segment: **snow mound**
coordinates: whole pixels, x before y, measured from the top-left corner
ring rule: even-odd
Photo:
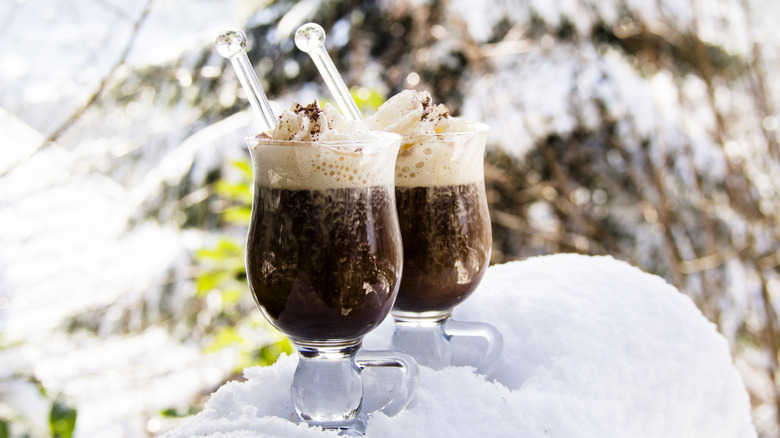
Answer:
[[[755,437],[748,395],[732,361],[727,343],[688,298],[662,280],[612,258],[557,254],[491,267],[478,291],[454,312],[457,319],[491,321],[505,335],[505,352],[493,375],[487,380],[468,367],[449,367],[439,371],[423,368],[417,397],[405,412],[392,418],[377,413],[368,424],[367,437],[521,436],[526,437]],[[289,396],[289,384],[297,359],[287,356],[271,367],[246,369],[246,382],[229,382],[213,394],[203,411],[167,434],[167,438],[200,436],[225,437],[310,437],[333,435],[296,423]],[[383,348],[392,332],[392,323],[386,320],[364,343],[370,348]],[[381,379],[370,377],[371,370],[364,372],[366,393],[379,392]]]

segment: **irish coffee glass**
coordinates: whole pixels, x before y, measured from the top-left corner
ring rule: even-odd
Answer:
[[[485,350],[482,359],[475,365],[479,373],[488,374],[499,356],[502,346],[501,334],[487,322],[454,321],[451,317],[453,309],[472,294],[484,275],[490,260],[492,237],[484,181],[484,154],[489,128],[481,123],[469,123],[469,131],[404,136],[396,165],[396,199],[404,249],[404,270],[399,293],[392,312],[396,324],[391,347],[409,353],[421,364],[437,369],[452,364],[451,337],[456,336],[485,338]]]
[[[406,408],[416,391],[419,371],[413,359],[401,352],[368,352],[360,349],[363,337],[383,321],[395,301],[402,270],[402,245],[394,198],[393,164],[399,147],[400,136],[377,132],[371,140],[354,142],[308,142],[276,141],[254,136],[247,139],[254,167],[254,196],[247,242],[246,264],[249,287],[258,306],[270,323],[288,337],[299,353],[299,361],[290,387],[293,406],[301,419],[312,425],[358,433],[364,425],[362,371],[365,367],[394,367],[401,370],[401,380],[391,401],[381,410],[393,416]]]

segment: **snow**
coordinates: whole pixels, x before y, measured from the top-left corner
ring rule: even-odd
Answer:
[[[755,437],[748,395],[731,359],[727,342],[701,314],[690,299],[659,278],[612,258],[564,254],[534,258],[491,267],[476,294],[454,311],[456,319],[492,322],[504,335],[505,347],[502,359],[489,379],[475,374],[472,368],[452,366],[436,371],[423,367],[419,389],[409,409],[394,418],[375,413],[367,426],[368,437],[494,436],[559,437]],[[169,438],[203,436],[230,438],[257,436],[301,437],[336,436],[296,423],[289,396],[289,385],[297,358],[284,357],[271,367],[245,369],[245,381],[228,382],[212,394],[203,411],[162,436]],[[389,319],[365,339],[367,349],[386,348],[393,328]],[[367,394],[378,393],[382,378],[368,369],[363,375]],[[461,357],[475,352],[474,346],[457,344]],[[366,405],[377,404],[367,396]]]

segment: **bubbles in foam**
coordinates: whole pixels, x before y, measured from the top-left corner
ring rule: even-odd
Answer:
[[[487,130],[475,130],[470,132],[424,136],[414,136],[406,137],[407,142],[401,149],[396,162],[396,185],[404,187],[419,187],[452,185],[483,181],[483,160],[484,148]]]
[[[355,165],[351,165],[349,160],[343,155],[338,155],[337,157],[333,157],[334,154],[329,151],[323,154],[318,154],[310,160],[310,164],[315,173],[319,172],[324,177],[331,177],[335,179],[335,183],[344,181],[355,182],[355,177],[358,173],[358,169]]]

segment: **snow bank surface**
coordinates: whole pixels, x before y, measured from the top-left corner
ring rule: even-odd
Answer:
[[[554,255],[491,267],[478,291],[454,312],[457,319],[491,321],[505,335],[505,353],[490,380],[474,374],[469,367],[449,367],[437,372],[423,367],[419,391],[410,408],[395,418],[376,414],[368,424],[367,437],[523,436],[529,437],[755,437],[747,392],[731,360],[727,343],[690,300],[663,280],[608,257]],[[229,382],[213,394],[202,412],[166,434],[167,438],[200,436],[239,437],[299,437],[336,436],[295,422],[288,390],[297,358],[285,357],[271,367],[246,369],[246,382]],[[392,331],[392,323],[387,321],[364,342],[368,348],[385,348]],[[368,394],[382,391],[381,380],[364,372],[364,385]],[[474,353],[476,346],[463,345],[462,354]]]

